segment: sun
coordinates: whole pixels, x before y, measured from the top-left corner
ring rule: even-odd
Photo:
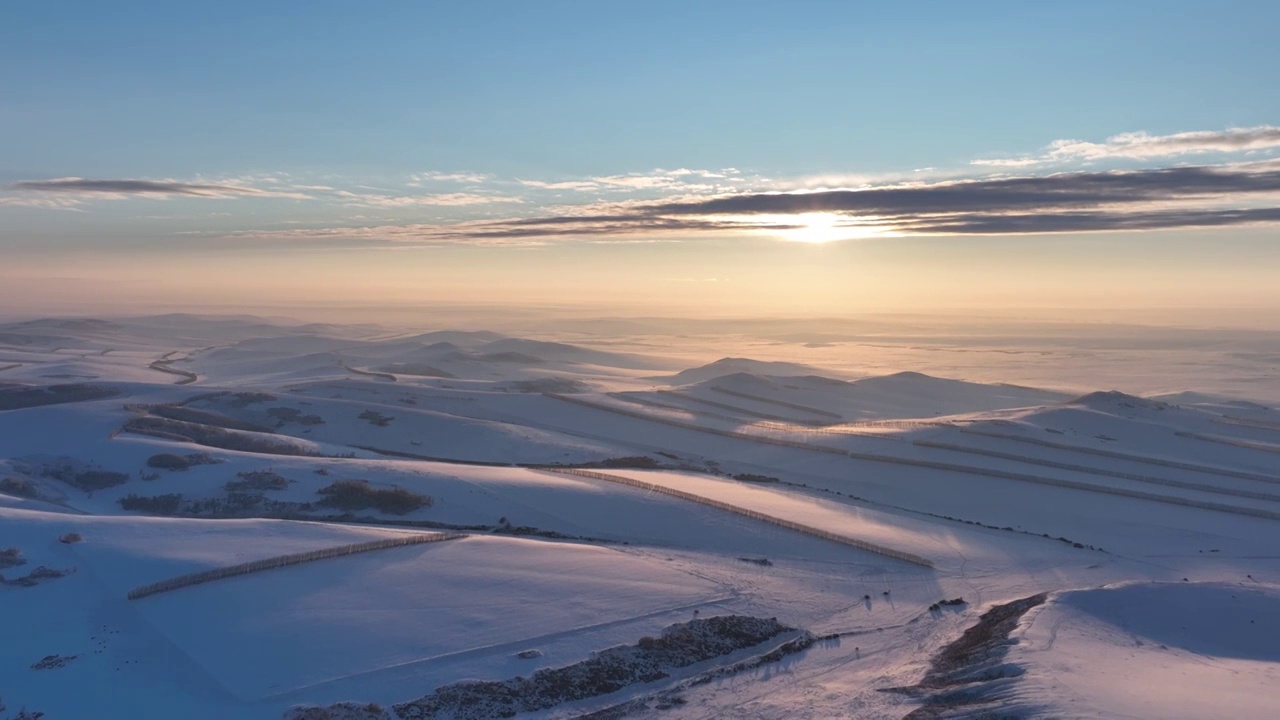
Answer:
[[[839,241],[883,237],[895,234],[888,219],[876,216],[852,216],[834,212],[813,211],[793,214],[760,214],[708,216],[708,220],[752,230],[758,234],[791,242],[818,245]]]
[[[794,225],[791,229],[777,231],[783,238],[790,241],[811,244],[823,244],[837,241],[876,237],[888,234],[885,227],[878,222],[878,218],[866,217],[854,218],[836,213],[826,212],[810,212],[788,216],[779,224]]]
[[[775,216],[774,222],[780,225],[790,226],[790,229],[770,231],[774,236],[793,242],[819,245],[838,241],[877,238],[897,235],[888,219],[877,216],[852,216],[829,212],[809,212],[785,216]]]
[[[820,244],[837,240],[847,237],[846,229],[840,226],[840,218],[837,214],[823,212],[801,213],[791,218],[792,222],[799,227],[781,232],[787,239],[797,242]]]

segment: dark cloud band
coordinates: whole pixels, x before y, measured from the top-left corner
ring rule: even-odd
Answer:
[[[1280,170],[1273,165],[1194,167],[1085,173],[1067,173],[1037,177],[999,178],[904,186],[797,193],[748,193],[703,199],[631,205],[612,213],[555,216],[476,224],[454,228],[457,238],[536,237],[718,231],[733,229],[785,229],[794,225],[777,223],[778,218],[813,213],[836,213],[851,223],[872,223],[899,233],[999,234],[1175,228],[1280,222],[1280,207],[1222,208],[1223,204],[1257,204],[1269,194],[1280,194]],[[756,222],[755,216],[769,216],[770,222]]]

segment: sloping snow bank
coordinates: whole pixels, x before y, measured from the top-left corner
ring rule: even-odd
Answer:
[[[1016,692],[1023,705],[1045,707],[1047,716],[1087,718],[1249,718],[1280,717],[1280,593],[1280,588],[1255,584],[1186,583],[1138,583],[1059,593],[1035,615],[1009,659],[1027,670]]]

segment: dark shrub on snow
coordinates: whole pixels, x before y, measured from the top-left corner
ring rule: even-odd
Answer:
[[[182,504],[183,496],[179,494],[165,494],[154,496],[141,496],[131,493],[118,501],[121,507],[126,510],[144,512],[157,515],[172,515],[177,513]]]
[[[645,469],[651,469],[660,467],[658,462],[652,458],[641,456],[627,456],[606,459],[600,462],[600,466],[606,468],[622,469],[622,468]]]
[[[162,453],[151,456],[147,461],[147,466],[152,468],[177,471],[185,470],[192,466],[210,464],[215,464],[219,461],[204,453],[195,453],[183,455],[168,453]]]
[[[240,480],[226,482],[225,488],[229,492],[265,491],[272,490],[283,490],[288,488],[289,484],[288,479],[270,470],[260,470],[256,471],[242,471],[237,474]]]
[[[433,501],[431,497],[418,494],[403,488],[377,488],[362,480],[338,480],[317,492],[324,497],[318,504],[346,511],[353,511],[374,508],[381,512],[391,514],[406,514],[432,505]]]
[[[34,484],[28,479],[16,477],[7,477],[0,481],[0,492],[18,497],[33,498],[37,497],[38,492]]]

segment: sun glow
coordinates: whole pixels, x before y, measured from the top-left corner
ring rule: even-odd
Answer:
[[[879,225],[849,218],[835,213],[821,212],[812,212],[787,217],[783,223],[798,226],[791,229],[778,231],[783,238],[790,241],[812,244],[822,244],[835,241],[873,237],[886,234]]]
[[[831,213],[816,212],[800,214],[794,218],[795,223],[802,227],[782,232],[786,238],[792,241],[819,244],[841,239],[840,217]]]

